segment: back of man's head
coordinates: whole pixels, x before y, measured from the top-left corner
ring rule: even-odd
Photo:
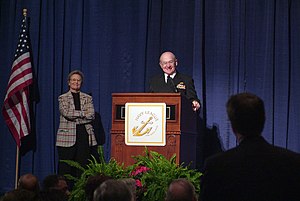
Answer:
[[[66,194],[66,196],[69,196],[70,193],[68,187],[67,182],[64,176],[54,174],[52,175],[48,175],[43,181],[43,190],[46,191],[52,191],[59,190]]]
[[[27,174],[25,174],[20,177],[18,183],[18,189],[23,189],[37,193],[38,193],[40,189],[39,184],[38,178],[36,176],[29,173]]]
[[[133,197],[132,193],[125,183],[119,180],[111,179],[105,181],[95,190],[94,195],[94,201],[133,201]]]
[[[43,181],[43,190],[49,190],[57,186],[59,180],[58,179],[58,175],[57,175],[53,174],[55,175],[50,175],[46,176],[44,180]]]
[[[112,179],[112,177],[101,174],[97,174],[97,175],[90,176],[87,180],[85,187],[85,194],[88,201],[92,201],[93,199],[94,191],[105,181],[109,179]]]
[[[231,96],[226,105],[227,111],[228,116],[232,126],[234,132],[246,137],[248,136],[261,135],[264,127],[265,119],[265,112],[264,103],[261,98],[253,94],[249,93],[242,93]]]
[[[173,180],[169,186],[166,194],[166,198],[165,201],[195,201],[197,200],[196,196],[195,189],[192,183],[185,179],[181,178],[179,179]]]

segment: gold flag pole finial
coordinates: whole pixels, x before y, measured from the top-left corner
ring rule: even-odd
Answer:
[[[23,10],[23,16],[26,17],[27,15],[27,9],[25,7]]]

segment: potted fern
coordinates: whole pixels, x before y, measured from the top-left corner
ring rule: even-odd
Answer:
[[[117,163],[113,158],[107,162],[104,161],[103,146],[98,148],[100,163],[94,157],[86,167],[81,167],[77,162],[71,161],[63,161],[66,163],[83,171],[80,178],[75,178],[70,175],[66,175],[67,178],[76,182],[72,190],[71,195],[69,200],[74,201],[85,201],[86,199],[84,189],[87,180],[89,176],[93,176],[97,174],[101,174],[109,176],[116,179],[127,178],[134,178],[136,181],[138,200],[143,201],[164,200],[167,188],[171,181],[178,178],[187,178],[195,187],[196,193],[200,193],[200,179],[201,173],[182,164],[176,164],[176,154],[169,160],[162,155],[153,151],[149,151],[146,147],[144,155],[133,156],[136,162],[135,164],[126,167],[122,164]]]

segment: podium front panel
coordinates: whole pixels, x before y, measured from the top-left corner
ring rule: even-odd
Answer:
[[[132,156],[143,155],[145,150],[145,146],[129,146],[125,144],[125,104],[134,102],[139,103],[158,103],[163,102],[167,105],[166,145],[167,146],[147,146],[148,150],[157,152],[169,159],[176,153],[176,163],[178,164],[184,162],[187,164],[196,161],[196,144],[197,140],[196,121],[195,114],[192,110],[190,102],[188,101],[178,93],[114,93],[112,96],[112,117],[111,140],[111,158],[115,158],[117,162],[122,163],[126,166],[133,164],[135,162]]]

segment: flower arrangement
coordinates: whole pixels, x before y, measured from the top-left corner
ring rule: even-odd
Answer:
[[[200,177],[202,173],[181,164],[180,165],[176,164],[176,154],[168,160],[162,155],[153,151],[149,151],[145,147],[145,155],[134,156],[136,163],[125,168],[123,164],[118,164],[113,158],[106,163],[104,159],[103,148],[99,147],[98,153],[99,151],[100,160],[93,159],[86,167],[82,167],[77,163],[73,161],[63,161],[68,164],[81,170],[82,170],[82,174],[80,178],[69,177],[67,178],[73,180],[76,182],[74,187],[71,192],[70,201],[85,201],[86,199],[83,189],[89,176],[92,176],[98,174],[102,174],[116,179],[131,178],[135,179],[136,183],[136,191],[137,201],[142,201],[165,200],[165,193],[172,180],[179,178],[187,178],[195,187],[196,193],[200,193]]]
[[[143,167],[142,170],[147,170],[140,174],[139,173],[139,178],[144,189],[146,189],[141,197],[141,201],[165,200],[165,193],[169,185],[174,179],[181,178],[185,178],[189,180],[195,187],[196,193],[200,193],[200,176],[203,174],[196,170],[188,168],[190,167],[183,164],[179,164],[181,165],[176,164],[176,155],[173,155],[169,160],[163,156],[163,155],[153,151],[149,151],[146,147],[144,155],[134,156],[136,163],[136,167]]]

